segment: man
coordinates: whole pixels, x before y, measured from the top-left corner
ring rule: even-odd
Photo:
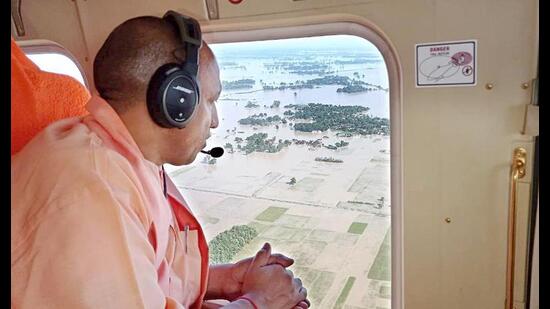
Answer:
[[[208,266],[208,248],[201,228],[171,180],[163,173],[162,164],[183,165],[193,161],[218,121],[215,103],[221,90],[218,67],[214,55],[204,42],[200,49],[198,79],[200,86],[199,102],[182,129],[161,127],[148,108],[152,77],[165,64],[186,61],[188,46],[182,54],[181,32],[172,20],[153,17],[139,17],[124,22],[111,33],[99,51],[94,63],[94,80],[100,96],[94,96],[87,105],[89,116],[64,119],[48,126],[12,158],[12,245],[12,308],[201,308],[207,299],[225,299],[231,302],[223,308],[308,308],[307,291],[287,268],[294,262],[281,254],[272,254],[268,243],[253,257],[234,264]]]

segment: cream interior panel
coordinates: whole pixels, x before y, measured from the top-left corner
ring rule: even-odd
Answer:
[[[524,105],[529,103],[531,89],[522,89],[521,84],[537,76],[533,52],[526,52],[537,48],[535,25],[537,10],[536,1],[403,1],[372,2],[360,5],[272,15],[273,19],[290,17],[307,19],[311,16],[335,13],[359,14],[377,25],[395,46],[403,68],[403,175],[405,308],[500,308],[504,305],[506,264],[507,218],[509,171],[513,146],[517,143],[532,144],[530,137],[521,135]],[[419,43],[460,40],[478,39],[478,83],[473,87],[415,88],[415,75],[414,44]],[[265,21],[267,15],[209,22],[212,29],[231,28],[226,25]],[[518,209],[528,209],[528,199],[519,198]],[[516,292],[518,302],[522,300],[521,287],[519,283]],[[518,250],[518,263],[523,265],[524,253]],[[487,82],[494,85],[492,91],[485,88]],[[444,222],[447,217],[451,218],[451,223]],[[516,279],[522,274],[517,270]]]
[[[526,254],[520,254],[527,251],[528,234],[529,226],[529,218],[528,216],[530,208],[526,207],[519,207],[517,210],[516,254],[515,267],[515,284],[518,288],[514,290],[514,298],[517,303],[525,304],[526,298],[525,289],[519,287],[525,286],[525,281],[527,274],[528,266]],[[518,204],[521,205],[523,204],[528,205],[530,199],[531,187],[530,183],[518,183]]]
[[[254,0],[244,0],[238,4],[234,4],[227,0],[218,0],[219,15],[221,19],[257,15],[261,15],[277,13],[291,12],[307,10],[323,8],[333,8],[337,9],[345,5],[354,5],[377,1],[379,2],[383,0],[309,0],[280,0],[276,1]]]
[[[184,14],[190,15],[200,20],[207,18],[206,9],[205,5],[203,1],[183,0],[185,1],[171,0],[161,0],[157,1],[139,0],[112,1],[106,0],[96,0],[92,1],[84,0],[75,0],[81,17],[82,26],[87,45],[88,51],[94,58],[101,46],[111,31],[117,26],[126,20],[134,17],[146,15],[161,16],[168,10],[174,10]],[[93,82],[92,64],[86,69],[91,81]]]

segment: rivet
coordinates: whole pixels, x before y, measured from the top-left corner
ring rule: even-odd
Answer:
[[[493,89],[493,87],[494,87],[492,83],[487,83],[485,86],[486,89],[489,90]]]
[[[447,217],[445,220],[446,223],[451,223],[451,218]]]
[[[529,83],[523,83],[522,86],[523,89],[528,89],[529,87]]]

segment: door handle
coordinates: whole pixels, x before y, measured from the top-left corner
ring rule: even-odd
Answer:
[[[514,301],[514,280],[515,258],[515,246],[516,224],[516,202],[517,184],[518,180],[524,177],[526,172],[525,170],[526,162],[526,150],[521,147],[517,147],[514,151],[510,174],[508,223],[507,259],[506,286],[506,290],[505,309],[514,309],[513,303]]]

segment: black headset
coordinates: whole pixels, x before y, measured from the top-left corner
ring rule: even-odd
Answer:
[[[200,91],[199,82],[197,77],[199,64],[199,50],[202,44],[200,25],[195,19],[185,16],[173,11],[168,11],[162,18],[175,25],[178,30],[181,39],[182,47],[186,51],[185,61],[181,63],[169,63],[162,66],[155,71],[149,83],[147,91],[147,105],[150,115],[155,122],[162,127],[169,128],[184,128],[194,114],[196,107],[199,103]]]

